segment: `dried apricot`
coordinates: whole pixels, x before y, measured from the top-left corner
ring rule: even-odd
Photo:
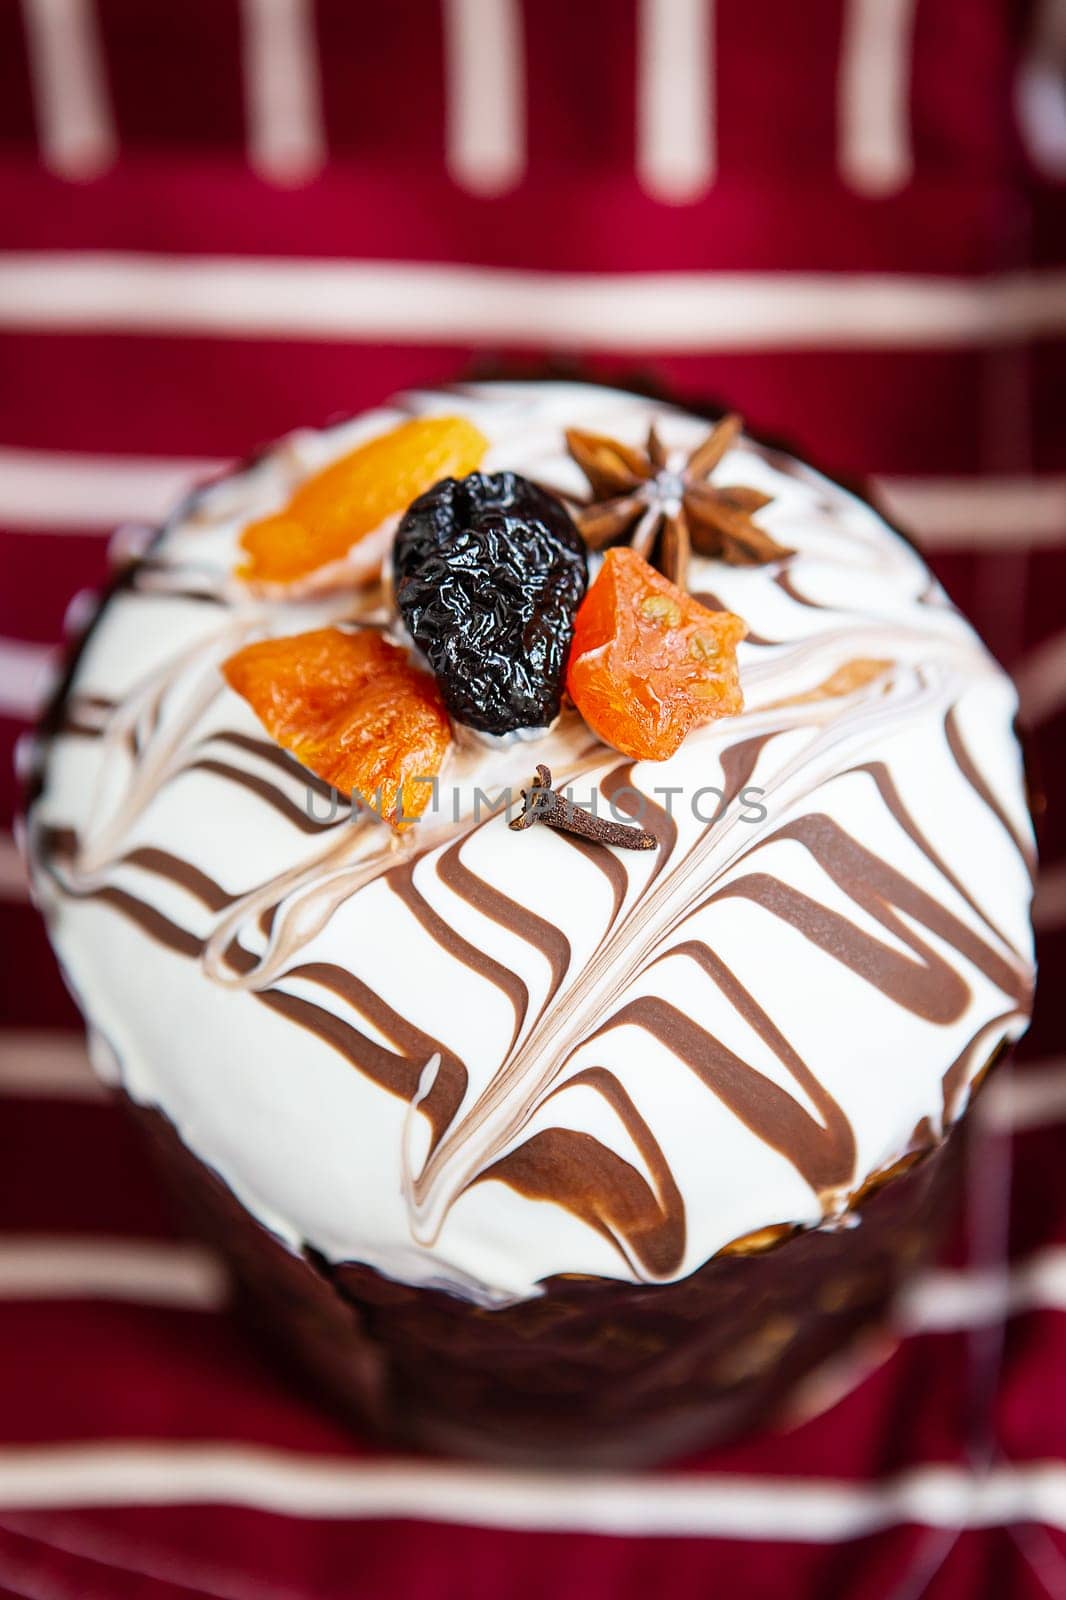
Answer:
[[[349,633],[330,627],[291,636],[260,641],[241,649],[221,666],[230,687],[246,699],[272,737],[304,766],[344,794],[360,799],[399,830],[422,814],[432,794],[430,780],[437,775],[451,739],[450,724],[432,675],[411,666],[406,651],[371,630]]]
[[[254,583],[287,584],[299,581],[324,566],[343,559],[349,551],[441,478],[471,473],[481,462],[489,443],[471,422],[460,416],[414,418],[361,445],[301,483],[283,511],[247,525],[239,542],[249,558],[237,570],[237,576]],[[384,552],[376,551],[376,565]]]
[[[710,611],[661,575],[630,547],[617,547],[608,550],[600,571],[577,612],[567,678],[567,690],[587,723],[605,742],[634,759],[664,760],[675,752],[691,729],[715,718],[738,713],[743,706],[735,649],[748,630],[743,620],[731,613]]]

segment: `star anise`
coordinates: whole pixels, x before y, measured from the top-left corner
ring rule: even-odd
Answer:
[[[753,515],[768,504],[772,497],[752,488],[734,485],[715,487],[708,478],[742,430],[742,419],[731,413],[715,425],[705,440],[681,464],[673,466],[653,424],[643,450],[581,429],[566,431],[569,452],[588,480],[593,499],[575,510],[575,521],[591,550],[626,541],[673,582],[684,587],[691,550],[736,565],[760,565],[791,554],[753,521]]]

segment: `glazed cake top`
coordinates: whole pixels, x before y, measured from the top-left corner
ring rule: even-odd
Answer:
[[[402,834],[340,803],[274,742],[219,666],[249,641],[354,620],[405,639],[385,587],[319,586],[254,589],[237,577],[246,525],[281,509],[307,476],[414,415],[465,416],[489,442],[481,471],[512,470],[577,497],[589,490],[563,439],[575,426],[639,446],[653,422],[672,463],[706,438],[706,422],[629,394],[580,385],[497,384],[413,394],[333,429],[295,433],[248,467],[192,496],[106,604],[84,647],[48,748],[28,828],[35,887],[66,972],[89,1021],[96,1061],[140,1103],[161,1108],[189,1147],[285,1242],[492,1303],[530,1295],[560,1272],[652,1281],[681,1278],[736,1239],[775,1224],[834,1225],[866,1178],[944,1135],[997,1044],[1023,1031],[1031,992],[1030,883],[1032,848],[1009,683],[914,552],[869,506],[794,459],[740,437],[712,473],[715,484],[744,484],[772,497],[756,520],[789,554],[751,567],[696,557],[688,588],[749,625],[738,654],[744,711],[697,727],[668,761],[631,761],[598,740],[571,706],[546,733],[499,740],[458,729],[427,812]],[[583,802],[638,813],[660,848],[640,853],[591,844],[541,826],[517,834],[476,795],[518,794],[540,761]],[[373,538],[387,547],[395,517]]]

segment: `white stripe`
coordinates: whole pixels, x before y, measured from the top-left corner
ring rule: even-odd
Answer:
[[[995,1076],[977,1102],[980,1118],[990,1129],[1000,1132],[1021,1132],[1066,1120],[1066,1056],[1049,1059],[1031,1066],[1011,1068],[1007,1073]]]
[[[10,1509],[207,1504],[239,1505],[301,1518],[414,1518],[458,1525],[641,1537],[709,1537],[825,1543],[843,1541],[904,1523],[955,1529],[997,1527],[1023,1520],[1066,1527],[1066,1467],[1055,1461],[1011,1464],[977,1475],[955,1466],[920,1466],[873,1484],[821,1478],[777,1478],[705,1473],[640,1475],[530,1472],[464,1465],[327,1457],[221,1443],[171,1444],[105,1444],[9,1448],[0,1452],[0,1504]]]
[[[1062,70],[1049,61],[1033,60],[1023,64],[1019,71],[1015,94],[1017,116],[1031,157],[1036,165],[1052,180],[1060,182],[1066,177],[1066,86]]]
[[[202,1311],[218,1310],[225,1302],[225,1278],[217,1257],[198,1246],[107,1237],[0,1236],[0,1300],[93,1298]],[[901,1291],[894,1302],[891,1319],[893,1330],[901,1335],[966,1330],[1032,1310],[1066,1310],[1066,1247],[1049,1247],[1001,1272],[982,1270],[935,1270],[916,1275]],[[22,1083],[35,1098],[49,1098],[46,1074],[62,1062],[60,1046],[39,1053],[42,1069],[35,1074],[25,1052],[17,1064]],[[72,1063],[62,1063],[65,1079],[55,1085],[61,1091],[76,1082],[79,1096],[86,1081]],[[13,1074],[5,1086],[5,1061],[0,1056],[0,1094],[12,1086]]]
[[[218,1259],[197,1245],[145,1242],[121,1238],[62,1238],[6,1235],[0,1238],[0,1300],[46,1300],[101,1299],[208,1312],[218,1311],[226,1302],[226,1279]]]
[[[216,460],[85,455],[0,447],[0,525],[61,532],[91,528],[110,529],[120,522],[143,519],[152,522],[163,519],[192,484],[214,475],[227,464]]]
[[[1035,727],[1054,716],[1066,703],[1066,630],[1044,641],[1029,652],[1012,671],[1018,691],[1020,707],[1019,714],[1021,720],[1027,727]]]
[[[906,1286],[894,1304],[893,1321],[902,1333],[955,1331],[1001,1321],[1006,1317],[1037,1309],[1066,1311],[1066,1248],[1052,1246],[1001,1272],[982,1270],[956,1271],[933,1271],[917,1276]]]
[[[0,523],[9,527],[50,531],[108,529],[125,520],[159,521],[192,484],[225,470],[227,461],[107,457],[0,447]],[[909,479],[884,477],[873,480],[873,488],[888,512],[918,535],[925,549],[1021,549],[1066,544],[1066,478]]]
[[[715,161],[713,121],[714,27],[714,0],[640,0],[638,45],[637,166],[642,186],[656,198],[671,202],[693,201],[706,191],[714,177]]]
[[[22,0],[41,152],[44,163],[60,176],[72,179],[89,179],[107,168],[115,159],[117,143],[103,65],[94,0]]]
[[[101,1101],[106,1099],[107,1091],[91,1069],[84,1039],[79,1033],[40,1030],[5,1030],[0,1030],[0,1097]]]
[[[873,480],[880,499],[891,516],[920,535],[923,545],[929,549],[1017,549],[1066,545],[1066,475],[1034,479],[1026,477],[953,478],[883,478]]]
[[[0,1238],[0,1300],[43,1300],[96,1299],[208,1312],[220,1310],[226,1301],[225,1272],[214,1254],[196,1245],[109,1238],[6,1235]],[[891,1328],[898,1336],[964,1331],[1035,1310],[1066,1311],[1066,1247],[1049,1247],[1001,1272],[982,1270],[934,1270],[917,1275],[901,1290],[892,1307]],[[50,1097],[42,1074],[32,1086],[34,1100]],[[0,1061],[0,1095],[6,1087]]]
[[[0,715],[29,720],[37,715],[54,682],[57,658],[57,652],[50,647],[0,638]]]
[[[219,459],[192,459],[94,455],[0,447],[0,526],[47,531],[108,530],[121,521],[159,522],[193,483],[221,474],[232,463]],[[1066,544],[1066,475],[1043,478],[906,478],[887,476],[872,479],[872,488],[888,513],[918,535],[927,549],[1017,549]]]
[[[195,332],[233,337],[294,337],[418,344],[432,341],[490,343],[506,338],[608,350],[704,351],[797,348],[944,348],[1016,341],[1020,337],[1066,330],[1066,271],[975,279],[889,274],[721,273],[543,274],[505,269],[416,263],[73,252],[8,252],[0,261],[0,327],[162,333]]]
[[[250,163],[262,177],[280,184],[299,183],[312,177],[325,161],[325,139],[320,102],[317,45],[311,0],[242,0],[242,50]]]
[[[1015,103],[1018,121],[1032,160],[1049,178],[1060,181],[1066,177],[1066,4],[1061,0],[1037,0],[1028,48],[1019,68],[1015,91]]]
[[[7,832],[0,832],[0,902],[20,902],[28,899],[28,884],[25,865],[20,852],[11,834]]]
[[[839,162],[843,179],[861,193],[884,196],[904,186],[913,174],[909,116],[909,77],[915,0],[847,0],[838,84]]]
[[[525,170],[525,70],[522,17],[518,0],[443,0],[446,85],[446,163],[454,182],[473,193],[486,196],[501,194],[519,183]]]

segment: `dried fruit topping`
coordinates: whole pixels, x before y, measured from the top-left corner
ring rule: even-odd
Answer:
[[[305,767],[344,794],[361,800],[399,830],[422,814],[432,795],[431,779],[438,773],[451,738],[450,725],[433,678],[410,665],[406,652],[373,631],[346,633],[337,628],[325,628],[292,636],[263,640],[243,648],[223,664],[222,671],[229,685],[246,699],[272,737]]]
[[[344,558],[351,549],[443,476],[470,472],[481,462],[489,443],[471,422],[456,415],[412,419],[368,441],[303,482],[282,512],[249,524],[239,541],[249,559],[238,568],[238,576],[252,583],[288,584],[299,581],[320,568]],[[377,550],[374,564],[379,566],[382,552]]]
[[[743,709],[735,649],[748,630],[743,620],[731,613],[710,611],[654,570],[643,558],[627,546],[607,550],[603,565],[578,612],[567,678],[567,690],[590,727],[607,743],[632,758],[662,760],[671,756],[694,727]]]
[[[545,726],[558,715],[575,614],[588,584],[585,546],[562,503],[517,474],[505,473],[444,479],[410,506],[397,531],[393,555],[396,601],[405,624],[436,674],[446,705],[458,722],[492,734]]]

